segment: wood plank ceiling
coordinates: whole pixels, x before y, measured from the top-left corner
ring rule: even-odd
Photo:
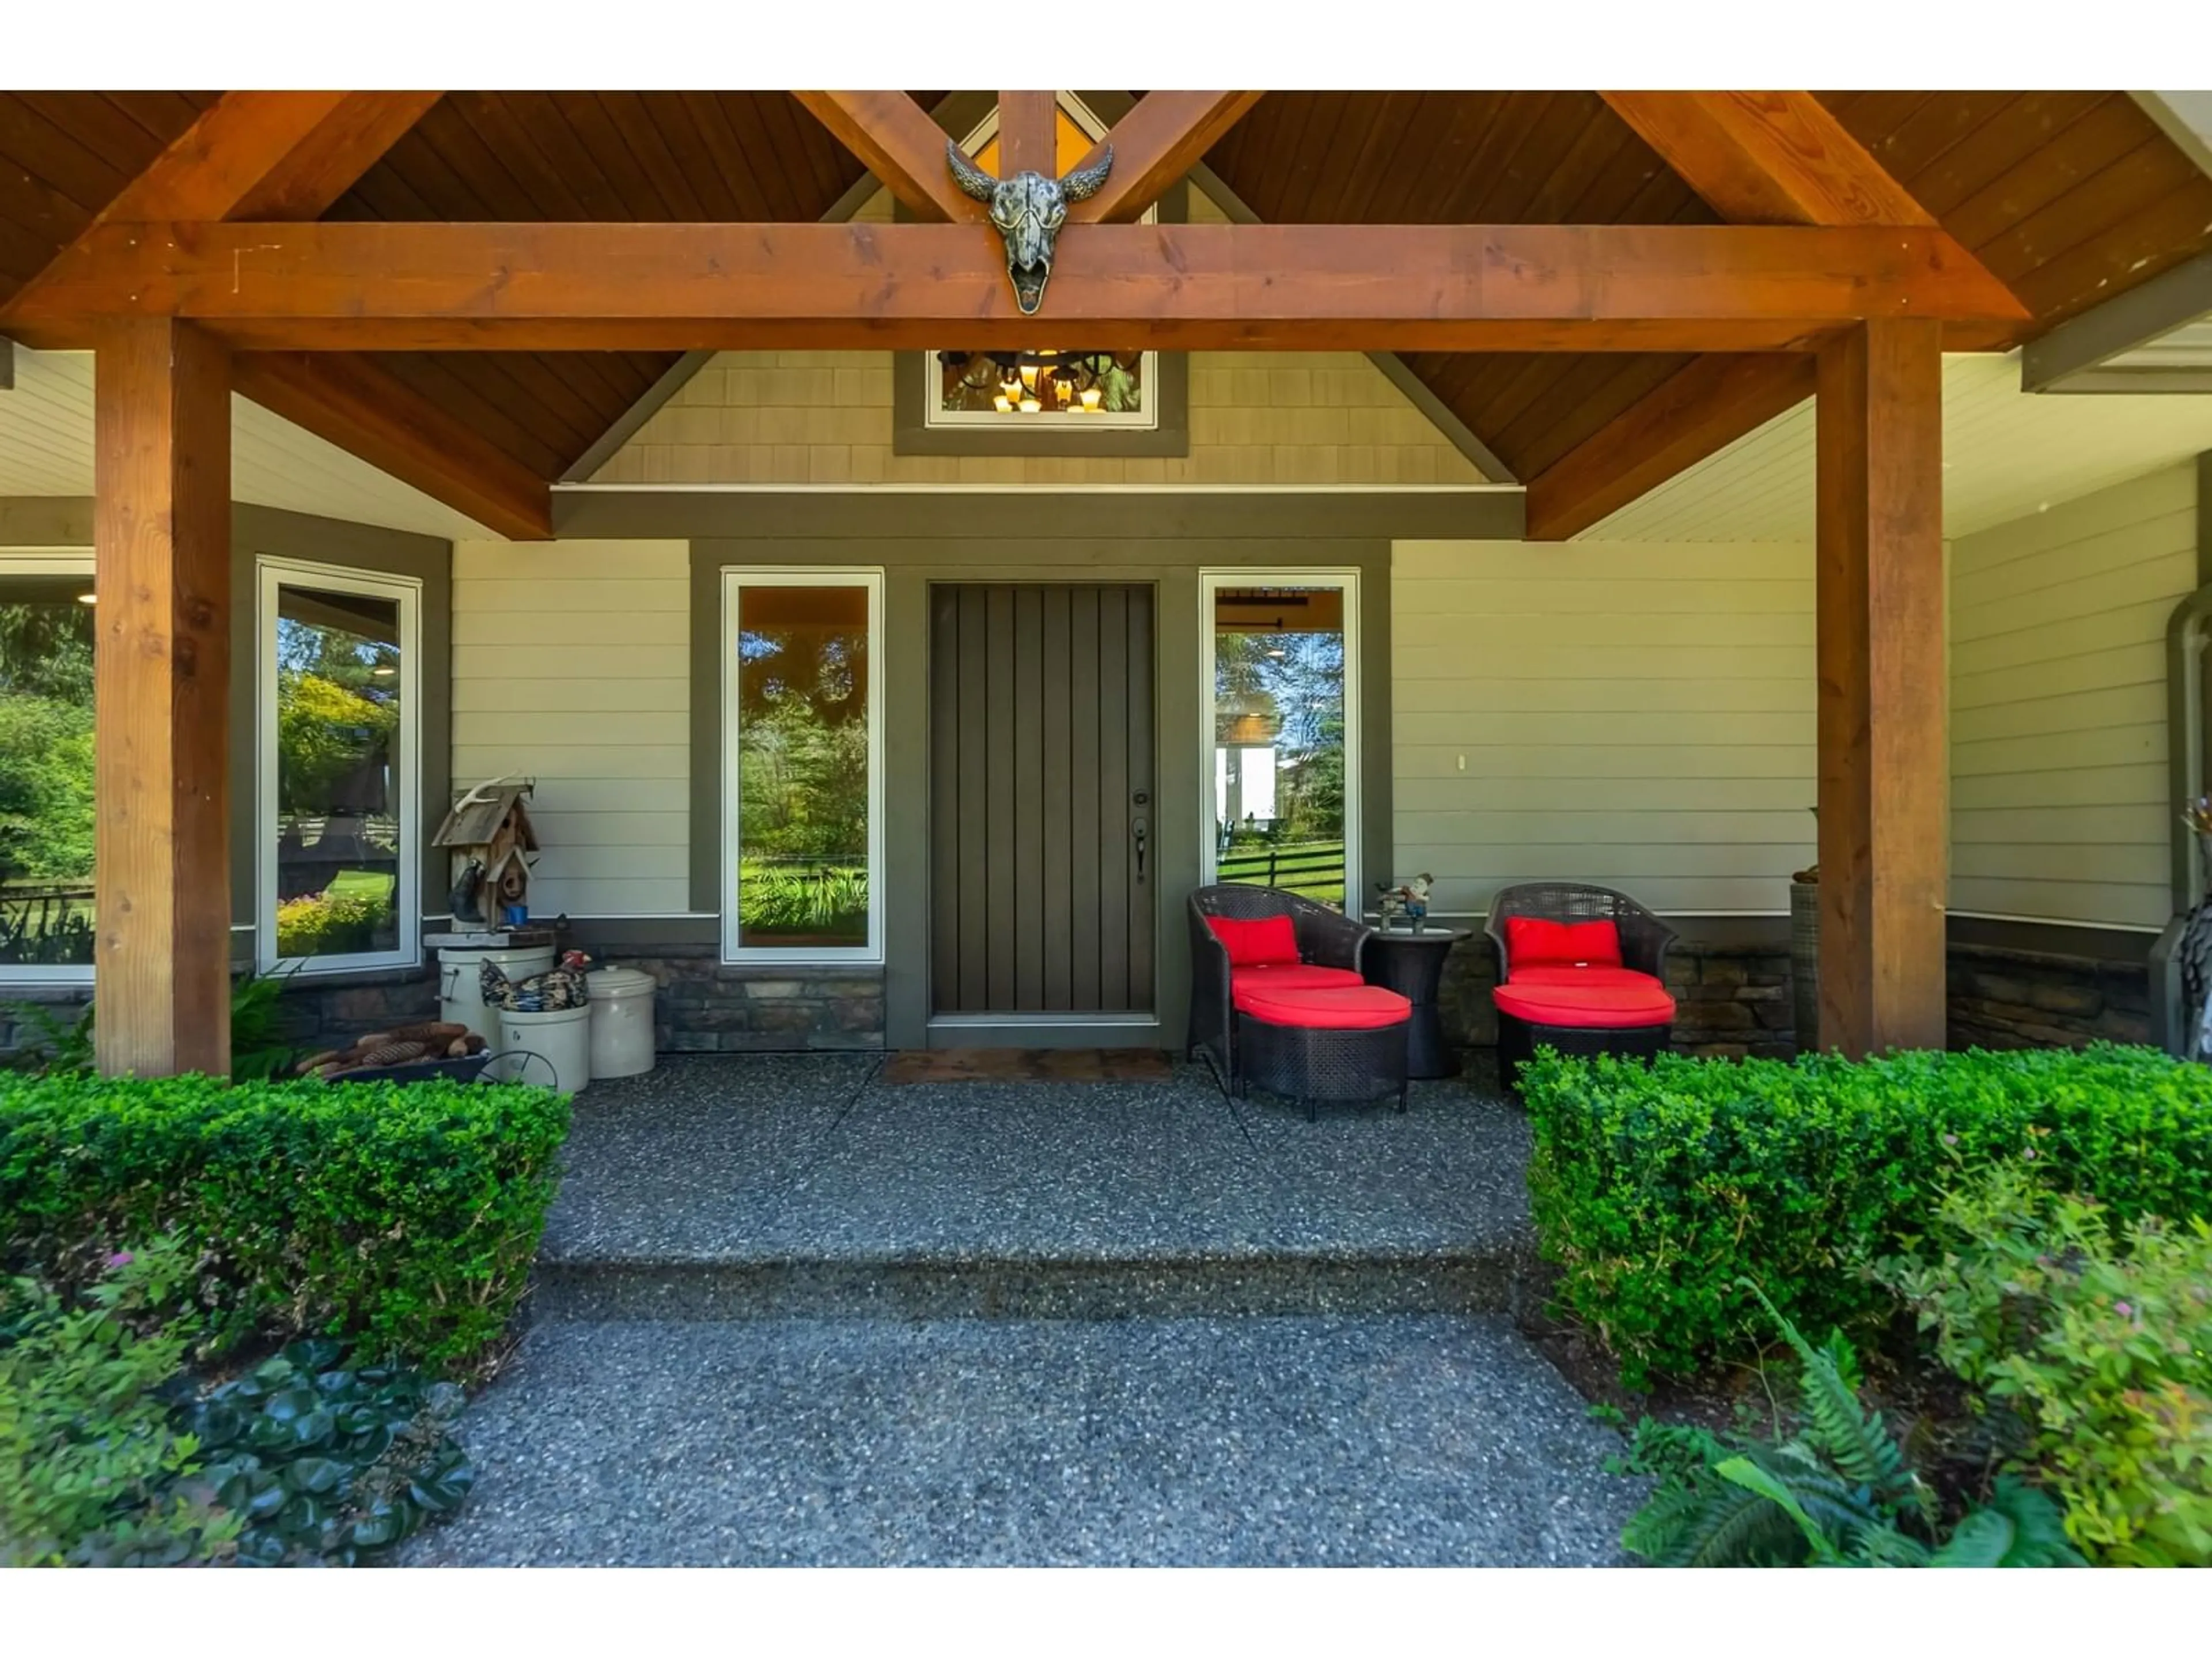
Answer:
[[[861,165],[787,93],[459,93],[439,101],[327,216],[352,221],[803,221],[820,218],[862,175]],[[1819,94],[1845,127],[2033,309],[2037,333],[2212,245],[2212,185],[2124,93],[1841,93]],[[1268,93],[1206,157],[1210,167],[1264,220],[1289,222],[1712,222],[1716,216],[1594,93]],[[0,301],[37,271],[213,99],[194,93],[0,94]],[[402,354],[380,359],[403,381],[447,406],[541,477],[556,478],[651,386],[676,354]],[[1535,476],[1684,365],[1677,356],[1425,356],[1407,361],[1434,392],[1523,479]]]

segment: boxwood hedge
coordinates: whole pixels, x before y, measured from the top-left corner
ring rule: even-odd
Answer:
[[[11,1269],[65,1273],[91,1253],[171,1234],[201,1259],[198,1297],[232,1334],[347,1334],[369,1349],[453,1375],[467,1371],[503,1331],[522,1293],[558,1176],[557,1156],[569,1125],[567,1097],[514,1085],[326,1084],[308,1080],[238,1085],[199,1077],[140,1080],[0,1075],[0,1249]]]
[[[1660,1370],[1680,1375],[1758,1347],[1738,1276],[1755,1280],[1799,1326],[1815,1332],[1885,1311],[1893,1302],[1863,1270],[1872,1257],[1899,1248],[1929,1220],[1936,1196],[1963,1170],[2014,1154],[2040,1159],[2056,1185],[2095,1196],[2123,1215],[2212,1216],[2212,1068],[2175,1061],[2154,1050],[2101,1045],[2082,1051],[1916,1053],[1854,1064],[1830,1055],[1781,1061],[1709,1061],[1668,1056],[1651,1065],[1545,1055],[1522,1071],[1522,1092],[1535,1129],[1529,1191],[1543,1251],[1564,1269],[1557,1296],[1569,1310],[1600,1330],[1633,1384]]]

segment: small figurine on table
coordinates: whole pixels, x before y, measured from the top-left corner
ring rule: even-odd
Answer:
[[[1423,931],[1428,909],[1428,900],[1433,884],[1433,876],[1425,872],[1414,878],[1396,883],[1378,882],[1378,909],[1384,930],[1389,930],[1397,925],[1395,919],[1403,918],[1409,931],[1418,933]]]

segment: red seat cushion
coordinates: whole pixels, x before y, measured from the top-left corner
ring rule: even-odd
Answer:
[[[1516,971],[1510,981],[1493,989],[1493,1000],[1499,1011],[1534,1024],[1583,1029],[1630,1029],[1671,1024],[1675,1013],[1676,1003],[1657,979],[1615,969],[1538,970],[1540,978],[1532,982]]]
[[[1218,917],[1206,917],[1208,926],[1226,949],[1232,968],[1298,963],[1299,957],[1294,925],[1288,915],[1248,920]]]
[[[1610,920],[1567,923],[1540,918],[1512,916],[1504,921],[1510,976],[1517,978],[1524,968],[1555,965],[1621,966],[1622,957],[1618,925]]]
[[[1253,989],[1239,982],[1233,992],[1237,1010],[1269,1024],[1323,1030],[1370,1030],[1397,1024],[1410,1019],[1411,1002],[1404,996],[1381,988],[1361,985],[1334,988],[1304,990]]]
[[[1357,970],[1299,963],[1231,968],[1232,991],[1252,989],[1268,994],[1289,990],[1306,990],[1357,988],[1364,982]]]

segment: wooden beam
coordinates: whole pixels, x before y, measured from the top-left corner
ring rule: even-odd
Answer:
[[[221,343],[193,325],[149,317],[113,322],[102,333],[95,368],[95,705],[97,1063],[103,1075],[167,1075],[191,1070],[226,1077],[229,1068],[229,804],[230,426],[227,367]]]
[[[1875,322],[1843,332],[1818,356],[1816,575],[1819,768],[1820,993],[1822,1045],[1856,1057],[1897,1048],[1942,1048],[1946,1036],[1946,898],[1948,882],[1948,797],[1942,483],[1942,335],[1938,324],[1912,319]]]
[[[1802,92],[1607,93],[1605,100],[1714,209],[1733,222],[1781,225],[1932,227],[1931,217],[1810,94]],[[1531,481],[1528,502],[1531,539],[1563,539],[1580,532],[1811,395],[1814,372],[1805,361],[1706,359],[1689,365]]]
[[[1114,348],[1495,350],[1784,350],[1808,349],[1834,327],[1874,317],[2013,318],[2019,304],[1940,231],[1617,226],[1072,225],[1061,234],[1047,318],[1024,319],[1014,307],[996,239],[969,225],[328,223],[113,226],[90,233],[33,291],[0,316],[8,325],[65,336],[103,315],[171,314],[204,321],[250,349],[685,349],[736,345],[894,349],[1035,344],[1040,325]]]
[[[1528,538],[1537,541],[1565,540],[1581,532],[1814,393],[1815,366],[1810,353],[1771,356],[1705,356],[1696,359],[1529,482],[1527,496]]]
[[[317,218],[333,204],[443,94],[436,93],[232,91],[225,94],[101,212],[100,223],[169,220],[303,220]]]
[[[1033,171],[1047,178],[1059,177],[1057,160],[1057,99],[1054,92],[1000,92],[999,100],[999,176],[1004,179],[1023,171]]]
[[[1152,92],[1146,94],[1078,166],[1089,166],[1110,145],[1115,162],[1103,189],[1091,198],[1070,206],[1070,222],[1134,222],[1167,189],[1187,174],[1263,94],[1259,92]]]
[[[1809,92],[1604,92],[1606,102],[1723,218],[1736,223],[1929,226],[1936,222]]]
[[[512,540],[549,540],[553,535],[549,482],[492,445],[465,422],[406,386],[369,358],[352,353],[240,355],[233,363],[235,388],[267,408]]]
[[[980,220],[985,209],[955,185],[946,162],[946,135],[935,120],[905,92],[843,92],[797,91],[792,94],[921,222]]]

